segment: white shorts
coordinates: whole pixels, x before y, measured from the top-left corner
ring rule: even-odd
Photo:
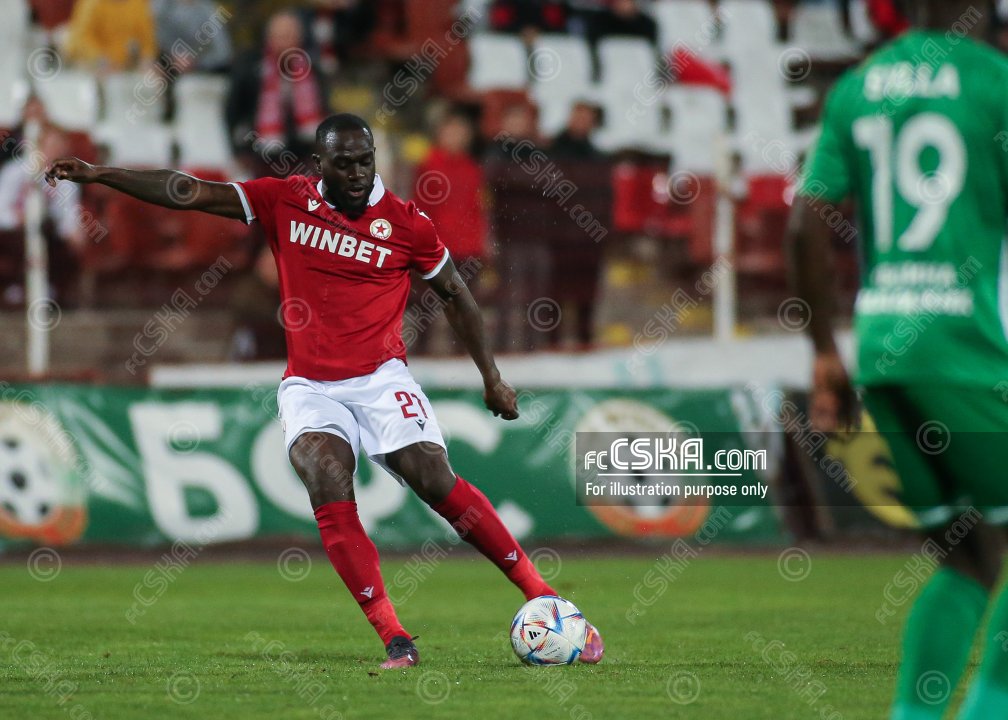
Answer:
[[[354,453],[355,471],[361,446],[369,458],[391,471],[385,463],[385,454],[415,443],[430,442],[445,447],[445,443],[428,399],[401,360],[393,359],[384,363],[369,375],[337,381],[316,381],[300,377],[288,377],[280,383],[277,399],[288,455],[294,442],[305,432],[323,432],[337,435],[349,443]]]

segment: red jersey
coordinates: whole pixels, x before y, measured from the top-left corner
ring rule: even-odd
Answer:
[[[381,364],[395,357],[405,361],[406,349],[402,339],[402,318],[410,288],[410,270],[417,270],[426,280],[437,274],[448,260],[448,251],[439,239],[432,223],[412,202],[406,202],[387,191],[377,175],[365,212],[358,218],[347,217],[324,199],[322,179],[293,175],[285,179],[265,178],[234,184],[243,204],[248,224],[257,219],[265,230],[278,270],[282,315],[287,344],[288,364],[284,377],[297,376],[320,381],[334,381],[371,374]]]

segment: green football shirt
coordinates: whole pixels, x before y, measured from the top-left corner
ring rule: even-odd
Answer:
[[[827,98],[820,137],[806,164],[798,192],[810,199],[822,218],[835,225],[836,203],[851,195],[856,199],[860,226],[861,288],[856,303],[854,323],[859,346],[858,379],[863,384],[942,382],[992,388],[1008,376],[1008,283],[1005,242],[1008,195],[1008,60],[991,47],[951,33],[920,31],[907,33],[879,50],[840,79]]]

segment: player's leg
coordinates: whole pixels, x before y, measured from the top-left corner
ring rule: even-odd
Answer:
[[[868,388],[864,401],[890,449],[902,485],[901,499],[917,516],[926,530],[926,557],[939,559],[939,566],[914,601],[904,628],[901,658],[891,716],[892,720],[940,720],[964,671],[973,640],[987,606],[990,590],[996,580],[1001,550],[993,529],[979,521],[975,513],[958,509],[954,503],[967,490],[953,454],[934,451],[946,438],[930,432],[929,428],[958,427],[962,418],[954,396],[943,397],[937,388]],[[959,450],[960,439],[953,434],[952,446]],[[941,418],[942,426],[925,425]]]
[[[289,458],[308,492],[324,547],[333,566],[385,644],[391,661],[393,654],[400,655],[404,640],[412,647],[408,635],[399,622],[384,587],[376,548],[365,532],[358,516],[354,493],[353,479],[360,440],[358,423],[348,408],[333,397],[333,386],[292,376],[281,383],[277,397]],[[417,660],[414,647],[414,656],[405,658],[411,665]]]
[[[983,618],[1000,567],[1001,545],[998,530],[982,523],[974,526],[960,539],[963,529],[973,521],[965,515],[954,523],[926,534],[932,550],[945,553],[939,565],[914,602],[904,628],[901,659],[891,720],[940,720],[967,665],[974,638]]]
[[[556,591],[546,583],[516,540],[504,525],[498,513],[483,493],[452,470],[443,446],[432,442],[420,442],[386,453],[384,460],[387,466],[398,475],[436,512],[448,521],[464,540],[476,548],[502,571],[529,599],[543,595],[557,595]],[[579,660],[586,663],[597,663],[603,658],[604,644],[598,631],[591,623],[587,623],[587,637]]]
[[[976,675],[971,682],[967,696],[960,710],[959,716],[960,720],[983,720],[996,717],[1008,717],[1008,587],[1001,590],[996,599],[985,631],[983,653],[981,663]]]
[[[385,590],[377,549],[364,530],[358,514],[353,487],[355,459],[352,447],[344,438],[325,432],[306,432],[296,439],[290,449],[290,460],[308,491],[324,547],[332,565],[386,646],[390,662],[404,660],[398,656],[402,638],[409,642],[410,637],[399,621]],[[389,667],[398,667],[414,664],[419,658],[410,642],[404,662],[396,662]]]
[[[385,464],[407,484],[426,503],[453,526],[463,540],[471,544],[499,568],[529,599],[542,595],[555,595],[555,591],[546,583],[507,528],[490,502],[480,490],[453,472],[449,464],[445,449],[434,442],[419,442],[385,454]]]
[[[999,391],[975,391],[968,399],[960,399],[960,403],[968,401],[971,414],[980,421],[976,426],[981,432],[957,433],[953,439],[954,443],[968,450],[973,461],[970,468],[974,480],[969,492],[987,521],[1003,526],[1008,524],[1008,487],[1003,478],[1005,465],[1008,461],[1008,448],[1004,441],[1003,428],[1008,427],[1008,410]],[[1003,588],[995,599],[985,631],[981,664],[972,682],[959,715],[961,720],[980,720],[997,717],[1008,717],[1008,588]]]

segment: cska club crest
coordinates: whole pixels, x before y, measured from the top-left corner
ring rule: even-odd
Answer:
[[[391,234],[391,225],[387,220],[380,218],[373,221],[370,225],[370,232],[373,237],[382,240],[386,240]]]

